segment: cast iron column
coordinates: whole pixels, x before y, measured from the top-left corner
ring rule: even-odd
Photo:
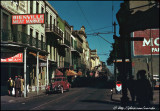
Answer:
[[[26,52],[27,48],[24,48],[24,98],[26,98],[26,92],[27,94],[26,85]]]
[[[39,57],[39,52],[37,52],[37,73],[36,71],[37,75],[36,73],[37,81],[37,96],[39,93],[39,59],[38,55]]]
[[[120,38],[121,37],[120,39],[124,42],[121,42],[122,54],[122,68],[121,75],[122,87],[122,91],[121,106],[123,107],[127,106],[128,100],[129,102],[129,98],[126,96],[128,95],[127,92],[127,76],[126,65],[125,61],[126,57],[126,53],[125,44],[126,44],[125,35],[121,34]]]

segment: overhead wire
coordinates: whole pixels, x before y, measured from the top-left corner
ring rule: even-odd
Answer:
[[[85,19],[87,22],[89,26],[93,33],[95,33],[87,18],[84,13],[78,1],[77,2],[77,3],[82,13],[85,18]],[[112,43],[111,43],[107,40],[105,39],[101,36],[97,34],[97,36],[101,37],[103,39],[107,42],[112,45]]]
[[[93,30],[94,31],[103,29],[111,27],[114,27],[112,26],[105,26],[107,27],[98,28]],[[89,31],[86,32],[91,32],[92,30]]]
[[[86,20],[92,32],[95,33],[86,16],[85,15],[78,1],[77,1],[77,3],[86,21]],[[105,38],[99,35],[98,33],[97,36],[99,36],[101,38],[112,46],[112,43],[102,37]],[[112,26],[112,32],[113,32],[113,26]],[[112,25],[114,25],[112,24]],[[101,48],[103,48],[101,47]],[[112,21],[113,22],[113,21]]]

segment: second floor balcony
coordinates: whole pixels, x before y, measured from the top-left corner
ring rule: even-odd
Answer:
[[[57,39],[63,39],[63,32],[60,29],[59,27],[55,26],[55,24],[45,24],[45,27],[46,27],[46,33],[50,33],[49,36],[53,36],[56,37]],[[57,35],[55,36],[55,35]],[[51,34],[51,35],[50,34]],[[54,35],[53,35],[54,34]]]
[[[70,42],[66,39],[64,37],[64,43],[61,44],[62,46],[66,48],[70,48]]]
[[[18,31],[14,31],[14,32],[10,30],[6,30],[2,29],[0,30],[1,34],[0,36],[1,38],[1,43],[11,43],[15,44],[14,43],[22,45],[30,46],[34,48],[40,49],[41,50],[46,51],[46,43],[42,41],[37,39],[34,37],[23,32]]]

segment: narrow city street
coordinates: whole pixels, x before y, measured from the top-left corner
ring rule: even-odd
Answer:
[[[89,88],[71,88],[69,92],[65,92],[62,94],[59,93],[46,95],[32,99],[27,100],[27,101],[11,103],[1,104],[1,110],[26,110],[24,109],[31,110],[97,110],[113,110],[114,107],[118,105],[111,103],[107,100],[110,100],[110,94],[111,94],[109,89],[91,88],[87,87]]]

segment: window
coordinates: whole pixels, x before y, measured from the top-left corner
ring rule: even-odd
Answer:
[[[52,46],[50,44],[50,58],[52,61]]]
[[[46,23],[48,26],[48,12],[46,12]]]
[[[55,18],[54,20],[54,27],[55,25]]]
[[[36,33],[36,40],[38,40],[38,35],[39,35],[37,31]]]
[[[41,13],[44,13],[44,8],[42,6],[41,11]]]
[[[36,13],[39,13],[39,3],[37,1],[36,6]]]
[[[52,29],[52,16],[50,14],[50,29]]]
[[[22,25],[22,32],[24,32],[25,34],[26,30],[26,25]]]
[[[30,35],[33,36],[33,29],[30,29]]]
[[[33,1],[30,1],[30,14],[34,13],[33,12]]]
[[[4,13],[3,14],[3,20],[2,24],[4,25],[2,25],[3,29],[8,29],[8,15]]]
[[[44,41],[43,38],[44,38],[42,34],[41,37],[41,41],[43,42]]]

